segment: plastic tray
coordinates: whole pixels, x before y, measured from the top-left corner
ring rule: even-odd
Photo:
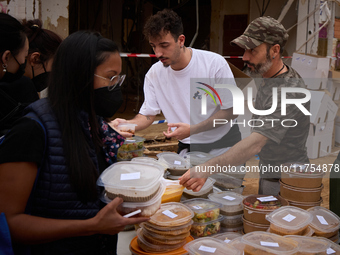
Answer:
[[[222,214],[226,216],[230,216],[239,214],[243,214],[243,204],[242,202],[244,198],[243,196],[234,192],[226,191],[222,192],[214,193],[208,195],[208,198],[211,200],[222,204],[221,210],[221,214]]]
[[[189,253],[190,254],[211,255],[211,254],[218,255],[226,255],[224,254],[233,255],[241,255],[242,253],[231,245],[227,244],[222,241],[212,238],[206,237],[208,238],[201,238],[193,241],[185,245],[184,247]]]
[[[191,165],[194,166],[202,164],[209,160],[213,158],[214,156],[208,153],[196,151],[191,151],[193,152],[187,152],[184,156],[185,159],[190,162]]]
[[[154,196],[159,188],[164,171],[160,166],[143,163],[123,162],[119,162],[112,165],[105,170],[100,176],[97,181],[97,185],[105,187],[105,190],[110,194],[112,194],[112,196],[108,195],[108,197],[113,198],[113,196],[120,196],[126,201],[141,201],[141,202],[149,200]]]
[[[312,214],[305,210],[296,207],[290,206],[284,206],[266,215],[266,218],[270,223],[271,232],[281,235],[297,235],[302,234],[311,222],[313,218]]]
[[[221,229],[221,222],[223,221],[224,217],[225,216],[220,215],[218,218],[218,219],[204,223],[194,222],[191,228],[190,233],[195,237],[203,237],[213,235],[219,233]]]
[[[317,236],[320,236],[328,238],[333,236],[338,233],[340,226],[340,219],[336,214],[329,210],[323,207],[317,206],[318,207],[313,207],[307,210],[309,212],[313,215],[313,219],[310,225],[313,229],[315,233],[313,233]]]
[[[308,255],[322,254],[326,255],[327,253],[327,249],[330,248],[330,244],[324,240],[317,238],[313,237],[309,237],[293,235],[289,235],[285,237],[294,240],[298,242],[298,248],[299,254]]]
[[[195,199],[191,199],[181,202],[184,204],[188,206],[194,213],[193,221],[196,222],[200,222],[202,223],[210,221],[217,219],[220,213],[221,204],[210,200],[209,199],[197,198],[193,198]]]

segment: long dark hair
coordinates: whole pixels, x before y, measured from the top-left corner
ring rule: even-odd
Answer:
[[[63,145],[72,184],[79,197],[83,201],[88,201],[93,200],[97,197],[96,180],[98,176],[98,172],[90,156],[90,142],[84,132],[79,116],[81,111],[85,111],[89,116],[90,131],[92,136],[92,141],[98,151],[102,143],[98,134],[98,126],[93,101],[94,90],[93,85],[95,69],[107,59],[111,53],[118,52],[118,47],[115,43],[108,39],[104,38],[98,33],[86,31],[78,31],[67,37],[60,45],[55,55],[52,67],[50,83],[48,90],[49,99],[53,110],[59,122],[62,132]]]

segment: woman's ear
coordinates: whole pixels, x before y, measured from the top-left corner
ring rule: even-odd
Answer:
[[[11,53],[9,50],[6,50],[3,54],[2,53],[1,60],[3,64],[7,64],[7,63],[9,59],[9,57]]]
[[[33,53],[28,56],[28,61],[29,61],[31,66],[34,67],[36,65],[41,64],[40,55],[40,53],[39,52],[35,52]]]

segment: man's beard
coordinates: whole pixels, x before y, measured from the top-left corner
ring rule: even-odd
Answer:
[[[247,67],[247,69],[251,75],[252,74],[258,75],[256,74],[262,75],[269,71],[269,70],[272,66],[272,61],[268,52],[267,51],[266,62],[264,63],[260,63],[256,64],[256,65],[247,61],[244,61],[244,63],[249,65],[253,67],[255,69],[253,70]]]

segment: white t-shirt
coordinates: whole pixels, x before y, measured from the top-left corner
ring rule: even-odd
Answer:
[[[212,90],[216,84],[226,83],[235,85],[235,81],[233,75],[227,62],[222,56],[212,52],[202,50],[192,49],[192,57],[189,63],[184,69],[177,71],[173,70],[171,66],[166,67],[159,61],[153,65],[145,76],[144,87],[144,92],[145,100],[139,112],[140,114],[153,116],[158,114],[162,111],[168,123],[186,123],[191,125],[199,123],[205,120],[221,109],[227,109],[233,107],[232,94],[228,89],[220,89]],[[230,127],[229,123],[217,128],[196,134],[182,140],[183,143],[210,143],[218,140],[222,137],[229,131]],[[206,96],[206,115],[202,115],[202,98]],[[203,82],[203,84],[196,82]]]

